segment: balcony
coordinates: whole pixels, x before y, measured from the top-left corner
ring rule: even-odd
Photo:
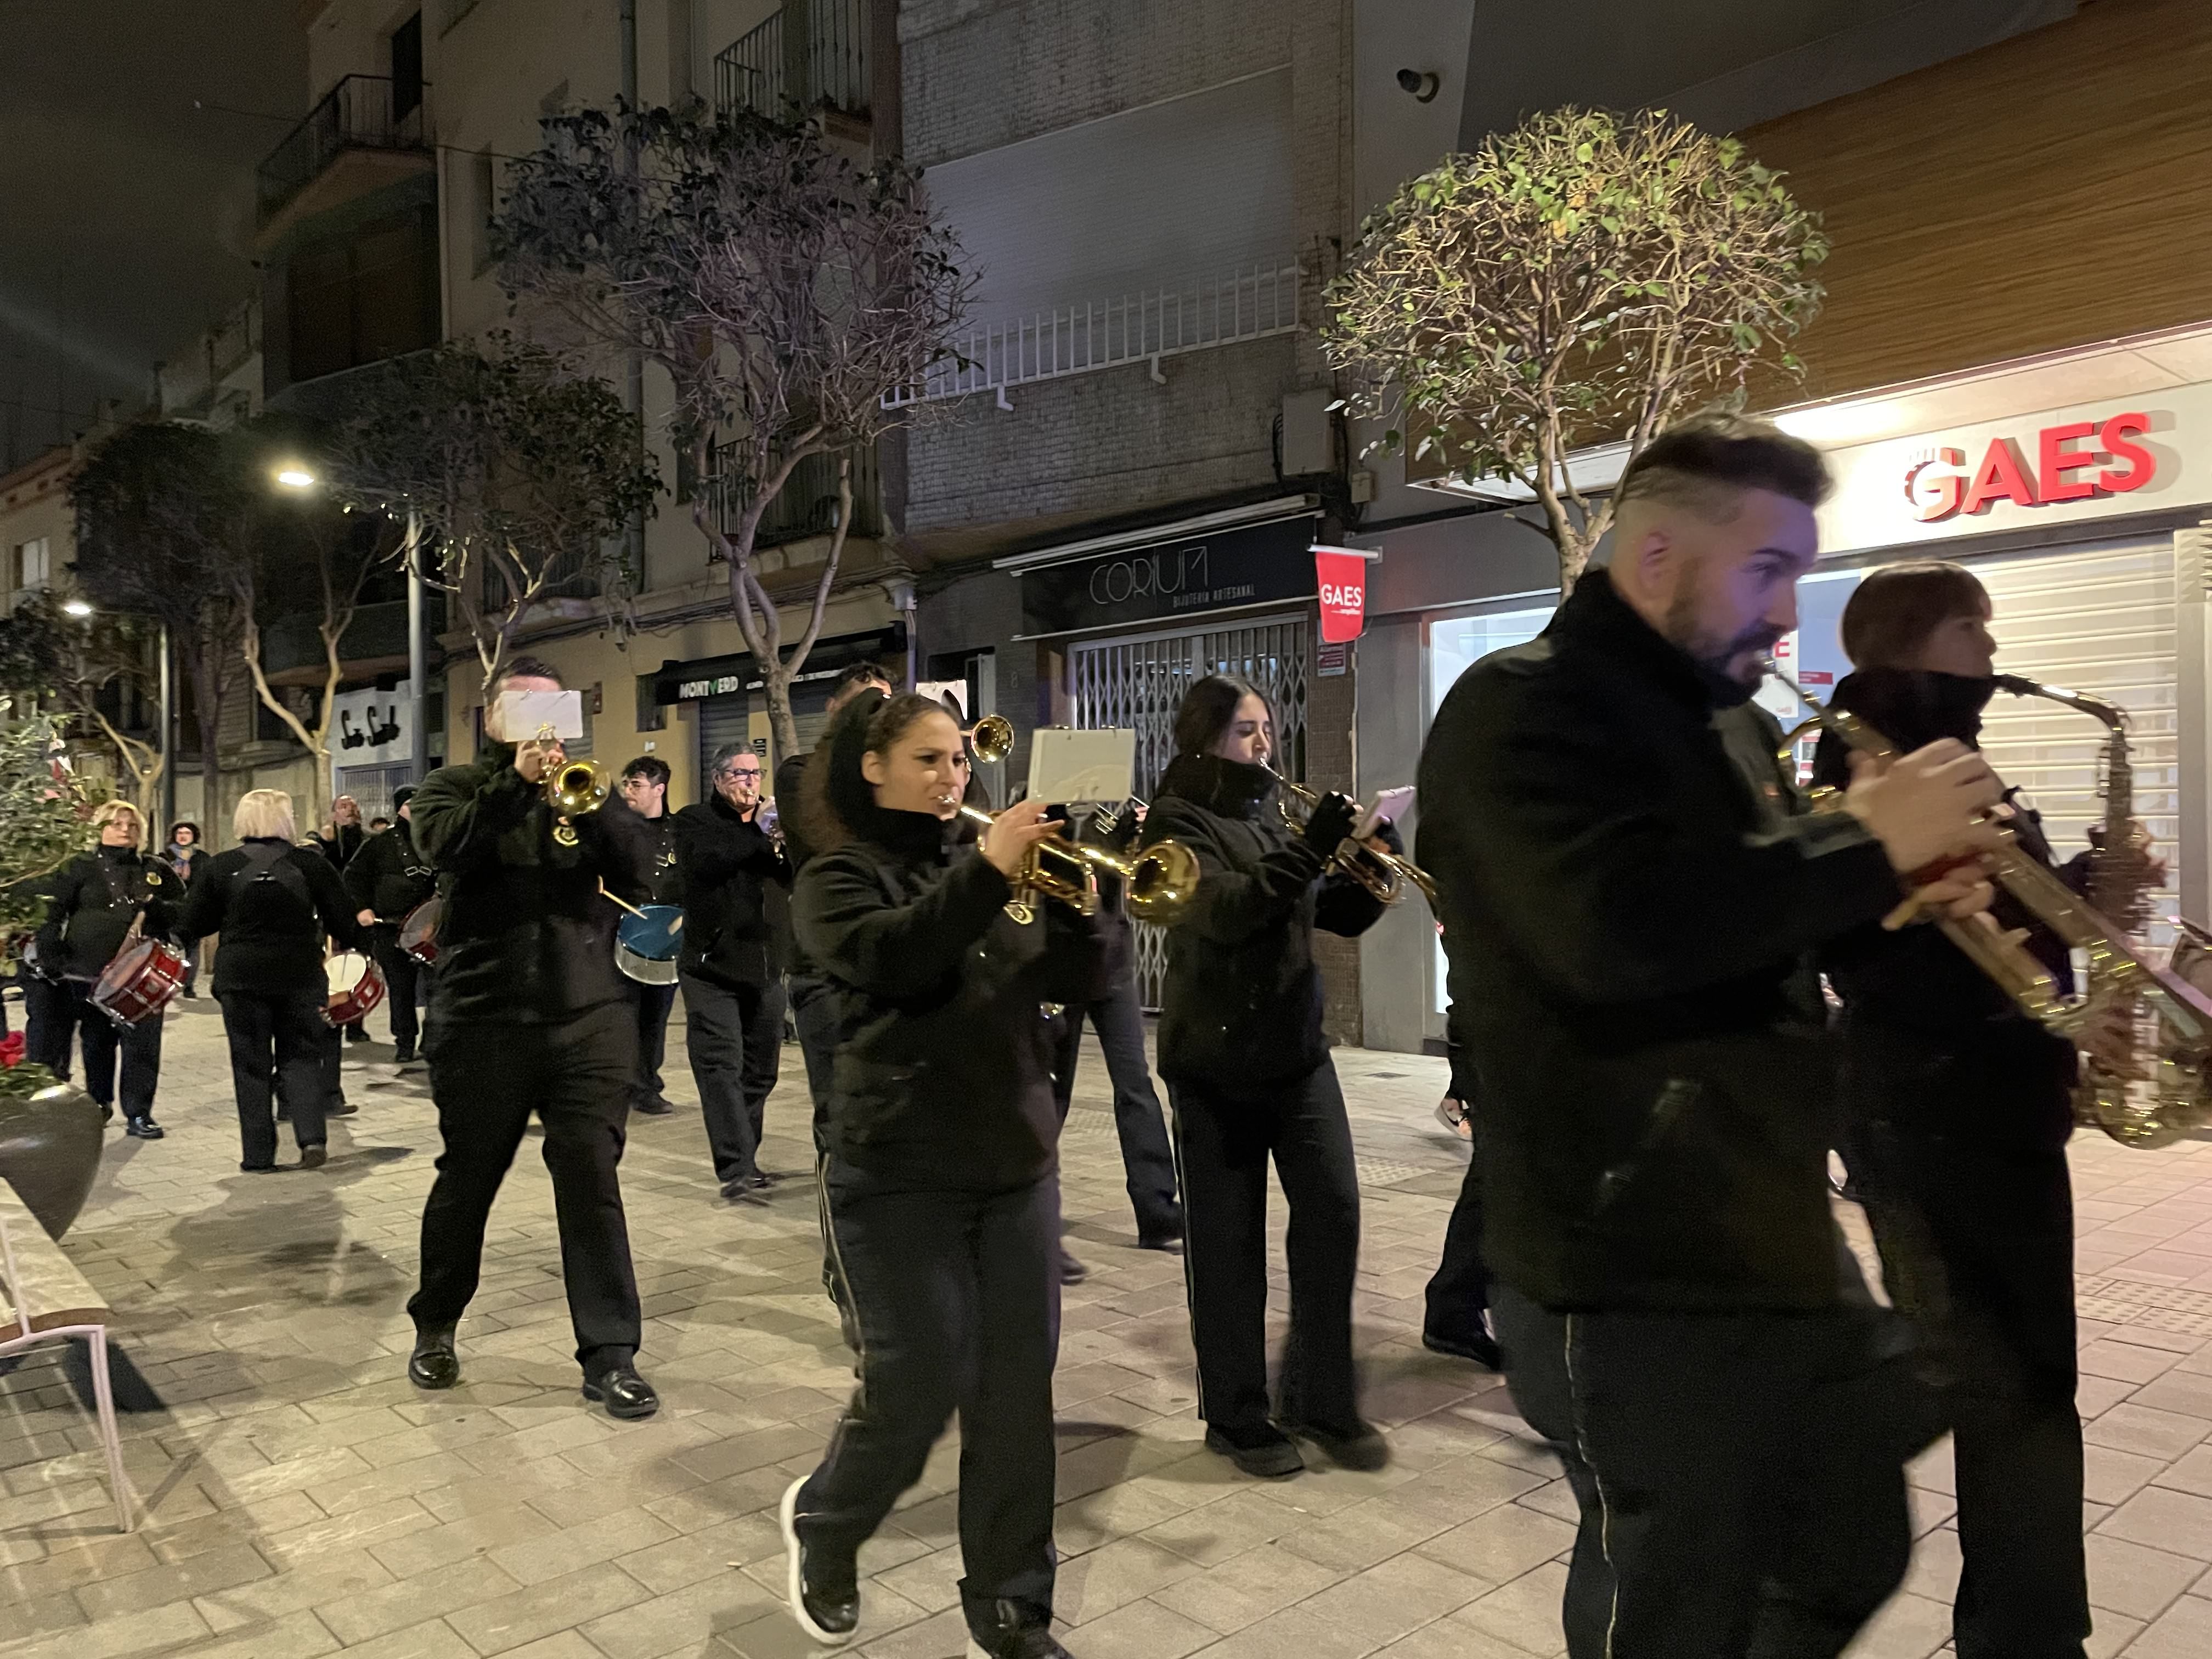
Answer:
[[[427,103],[419,99],[403,114],[395,115],[394,82],[388,77],[350,75],[342,78],[270,154],[257,168],[258,223],[264,232],[313,185],[347,156],[363,153],[385,159],[408,157],[402,172],[418,171],[434,164]]]
[[[835,532],[838,502],[838,456],[823,453],[804,458],[764,514],[755,536],[757,550]],[[876,456],[872,447],[854,454],[852,478],[853,520],[848,533],[850,539],[879,538],[883,528]],[[717,476],[706,486],[714,501],[718,523],[725,534],[735,536],[739,519],[750,499],[734,477],[723,471],[719,449],[714,458]]]
[[[716,105],[723,115],[744,111],[781,121],[825,109],[865,118],[870,107],[870,71],[866,42],[869,21],[865,0],[788,0],[781,9],[715,57]]]

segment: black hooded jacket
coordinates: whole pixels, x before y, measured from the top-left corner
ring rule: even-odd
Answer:
[[[1461,677],[1439,708],[1420,761],[1419,860],[1438,886],[1454,1031],[1480,1079],[1474,1103],[1486,1206],[1485,1255],[1499,1276],[1547,1307],[1690,1311],[1827,1308],[1846,1294],[1826,1176],[1833,1130],[1835,1049],[1801,994],[1808,951],[1887,914],[1902,896],[1883,848],[1846,814],[1796,815],[1763,719],[1764,775],[1753,780],[1745,757],[1746,689],[1710,675],[1651,628],[1595,572],[1585,574],[1541,637],[1486,659]]]
[[[1276,781],[1266,769],[1207,756],[1180,756],[1166,769],[1143,826],[1142,846],[1171,838],[1188,846],[1199,860],[1200,877],[1193,899],[1168,927],[1168,967],[1158,1041],[1158,1064],[1164,1078],[1199,1083],[1230,1094],[1256,1094],[1311,1073],[1327,1056],[1322,978],[1311,949],[1315,927],[1352,938],[1377,921],[1383,907],[1354,880],[1325,866],[1323,857],[1285,826],[1274,805]]]
[[[383,923],[397,924],[434,894],[437,873],[416,844],[410,818],[396,818],[389,830],[369,839],[343,868],[344,888],[356,909],[368,908]]]
[[[2075,1048],[2034,1021],[1932,924],[1887,932],[1876,927],[1857,930],[1832,943],[1822,962],[1844,1006],[1844,1103],[1860,1120],[2046,1148],[2063,1146],[2071,1133],[2070,1090],[2077,1069]],[[1902,754],[1947,737],[1978,748],[1982,712],[1997,688],[1994,680],[1905,670],[1869,668],[1845,678],[1835,689],[1833,705],[1857,715]],[[2063,988],[2071,981],[2067,950],[2002,892],[1991,913],[2000,927],[2028,928],[2030,946]],[[1840,787],[1850,778],[1847,750],[1840,738],[1826,732],[1814,757],[1814,784]],[[2014,837],[2021,850],[2050,866],[2053,860],[2037,815],[2015,799]]]

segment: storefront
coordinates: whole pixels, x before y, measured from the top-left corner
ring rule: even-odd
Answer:
[[[750,653],[687,661],[664,663],[653,684],[653,702],[663,710],[689,704],[696,720],[698,778],[707,779],[713,755],[730,743],[750,743],[767,763],[772,746],[764,678]],[[902,624],[817,641],[790,690],[799,750],[811,749],[827,720],[827,703],[837,678],[848,667],[863,660],[880,664],[893,679],[903,678],[907,634]]]
[[[2154,915],[2205,916],[2212,892],[2212,812],[2208,812],[2207,532],[2199,527],[2212,501],[2212,382],[2185,383],[2116,348],[2025,374],[1990,374],[1783,418],[1827,452],[1837,488],[1820,514],[1821,565],[1799,586],[1801,625],[1783,651],[1814,696],[1849,672],[1838,634],[1843,606],[1869,569],[1908,558],[1942,557],[1967,562],[1991,592],[2001,671],[2098,695],[2130,713],[2135,810],[2167,854],[2172,889],[2153,902]],[[1468,665],[1540,632],[1557,601],[1548,544],[1500,512],[1367,538],[1382,552],[1370,605],[1378,615],[1360,647],[1360,783],[1364,791],[1408,780],[1434,708]],[[2047,700],[2004,696],[1990,707],[1983,740],[1999,772],[2033,799],[2062,852],[2079,849],[2102,806],[2103,726]],[[1441,1041],[1443,1008],[1441,951],[1415,937],[1429,922],[1395,915],[1376,931],[1362,956],[1367,1043],[1404,1050]],[[1952,407],[1988,410],[2014,382],[2044,389],[2118,385],[2114,393],[1953,425],[1923,420]],[[1775,686],[1761,700],[1787,725],[1803,716],[1798,700]],[[1855,427],[1900,432],[1863,443],[1832,441]],[[2129,373],[2153,383],[2128,389]]]

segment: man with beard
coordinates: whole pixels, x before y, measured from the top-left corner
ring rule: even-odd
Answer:
[[[397,824],[367,842],[343,870],[344,888],[357,909],[356,921],[370,933],[374,958],[385,979],[396,1062],[401,1067],[415,1063],[420,1032],[418,1006],[421,966],[398,946],[399,930],[410,913],[433,896],[437,872],[414,846],[410,804],[416,790],[409,786],[393,793]]]
[[[1611,566],[1585,574],[1539,640],[1488,658],[1462,678],[1439,710],[1421,762],[1419,860],[1437,881],[1456,1042],[1472,1063],[1493,1313],[1516,1404],[1559,1451],[1583,1511],[1564,1613],[1573,1659],[1838,1655],[1902,1578],[1911,1547],[1901,1463],[1934,1434],[1909,1381],[1898,1323],[1875,1306],[1829,1213],[1826,1182],[1835,1066],[1806,954],[1826,940],[1883,921],[1916,888],[1926,904],[1971,919],[1991,896],[1972,860],[1939,877],[1924,872],[1991,841],[1978,817],[2001,793],[1986,765],[1959,743],[1940,743],[1852,778],[1842,811],[1802,816],[1772,757],[1780,733],[1749,702],[1771,647],[1796,625],[1795,585],[1814,563],[1826,471],[1815,451],[1771,427],[1723,417],[1662,433],[1634,459],[1618,487]]]

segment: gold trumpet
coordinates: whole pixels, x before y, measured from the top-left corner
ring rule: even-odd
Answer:
[[[579,840],[570,819],[598,811],[613,794],[614,779],[611,769],[592,757],[565,758],[544,775],[541,786],[543,798],[558,818],[553,834],[555,841],[563,846],[574,847]],[[559,742],[550,726],[540,727],[539,742]]]
[[[1012,752],[1014,743],[1014,732],[1011,722],[1004,716],[994,714],[982,716],[962,735],[967,739],[977,760],[987,764],[1004,761]]]
[[[1385,907],[1400,902],[1407,882],[1419,890],[1433,911],[1438,901],[1432,878],[1411,860],[1348,836],[1329,857],[1328,865],[1351,877]],[[1303,832],[1308,817],[1323,799],[1319,793],[1287,779],[1262,763],[1262,767],[1276,778],[1286,798],[1277,803],[1285,824],[1293,831]],[[1294,813],[1290,804],[1294,798],[1304,810]]]

